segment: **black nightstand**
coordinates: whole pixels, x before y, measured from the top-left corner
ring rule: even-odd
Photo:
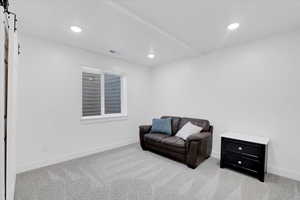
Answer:
[[[267,172],[267,156],[269,139],[267,138],[252,136],[237,134],[229,133],[221,136],[221,156],[220,167],[222,168],[227,167],[225,168],[230,168],[257,178],[261,181],[264,182],[265,173]]]

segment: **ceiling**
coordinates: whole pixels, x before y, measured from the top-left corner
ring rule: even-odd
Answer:
[[[25,0],[17,0],[13,3],[11,10],[16,11],[19,18],[19,27],[21,32],[53,40],[77,47],[110,55],[109,50],[114,50],[118,52],[115,56],[140,64],[152,66],[202,54],[218,49],[266,37],[270,35],[294,30],[300,28],[300,0],[228,0],[224,1],[216,0],[84,0]],[[226,27],[233,22],[240,22],[240,28],[232,32],[228,31]],[[79,34],[72,33],[69,29],[71,25],[80,26],[84,31]],[[154,52],[156,57],[152,59],[147,58],[148,52]]]

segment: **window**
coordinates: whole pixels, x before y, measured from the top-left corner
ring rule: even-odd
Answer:
[[[93,119],[111,117],[117,117],[126,116],[125,85],[125,77],[119,74],[108,72],[104,72],[98,69],[88,68],[84,67],[82,73],[82,119]]]

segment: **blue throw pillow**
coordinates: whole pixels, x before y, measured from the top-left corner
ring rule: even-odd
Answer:
[[[172,133],[171,126],[171,118],[167,118],[163,119],[153,119],[152,122],[152,127],[151,132],[156,133],[163,133],[169,135],[173,134]]]

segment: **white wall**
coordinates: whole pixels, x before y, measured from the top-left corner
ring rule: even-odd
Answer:
[[[19,117],[17,141],[17,168],[19,172],[71,158],[138,141],[138,125],[151,120],[148,114],[150,99],[148,96],[149,88],[149,68],[128,63],[124,61],[58,44],[50,41],[42,40],[26,36],[21,36],[20,40],[22,47],[19,63],[19,84],[18,115]],[[80,121],[81,107],[81,92],[80,88],[81,80],[81,65],[93,67],[106,68],[126,73],[127,78],[128,98],[128,119],[117,121],[90,123],[83,123]]]
[[[299,128],[300,120],[300,95],[299,91],[300,81],[300,31],[290,34],[279,36],[233,48],[220,50],[201,57],[156,67],[153,71],[153,89],[154,95],[153,116],[168,114],[209,119],[215,127],[213,150],[215,156],[219,155],[220,147],[220,134],[226,131],[234,131],[249,134],[266,136],[271,139],[269,154],[269,171],[300,180],[300,161],[299,156],[300,148],[299,144],[300,138]]]

